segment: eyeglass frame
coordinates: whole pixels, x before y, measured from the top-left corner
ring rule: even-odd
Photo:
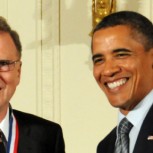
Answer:
[[[16,63],[21,62],[19,58],[18,60],[13,61],[9,60],[0,60],[0,72],[5,72],[12,71],[15,67]]]

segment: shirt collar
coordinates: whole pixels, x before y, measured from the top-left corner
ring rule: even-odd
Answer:
[[[134,109],[130,111],[126,117],[131,123],[135,126],[141,122],[141,125],[146,115],[153,103],[153,91],[152,89],[148,95],[144,97],[144,99],[140,101],[140,102]],[[125,117],[120,111],[119,113],[119,122]]]

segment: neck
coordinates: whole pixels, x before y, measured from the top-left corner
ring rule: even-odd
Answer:
[[[124,115],[126,116],[129,112],[129,110],[120,109],[120,112]]]
[[[7,106],[0,108],[0,124],[2,121],[5,117],[7,113],[8,105]]]

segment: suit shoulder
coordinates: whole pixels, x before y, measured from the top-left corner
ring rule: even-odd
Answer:
[[[26,144],[34,144],[34,148],[38,149],[37,150],[32,152],[46,152],[50,153],[52,152],[61,153],[65,153],[65,146],[62,129],[60,125],[56,123],[31,114],[15,110],[13,110],[13,113],[17,121],[18,126],[20,135],[19,136],[19,140],[20,144],[22,140],[22,143],[26,138],[27,142]],[[18,152],[23,152],[23,150],[21,146],[20,146],[19,150],[22,150]]]
[[[102,141],[101,140],[97,147],[97,153],[102,153],[106,152],[110,150],[113,150],[114,148],[116,137],[116,126]]]
[[[13,113],[15,117],[20,124],[24,124],[25,126],[25,124],[30,125],[37,125],[42,126],[40,125],[46,126],[50,126],[58,128],[61,128],[59,124],[48,120],[38,116],[28,113],[22,112],[17,110],[13,110]]]

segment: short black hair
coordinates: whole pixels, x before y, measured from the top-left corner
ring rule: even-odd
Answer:
[[[96,31],[106,28],[111,27],[112,27],[120,25],[124,25],[129,27],[131,29],[132,35],[135,39],[142,43],[146,51],[152,48],[153,48],[153,25],[151,21],[147,18],[139,13],[132,11],[120,11],[111,14],[103,18],[97,25],[93,31],[93,36]]]

